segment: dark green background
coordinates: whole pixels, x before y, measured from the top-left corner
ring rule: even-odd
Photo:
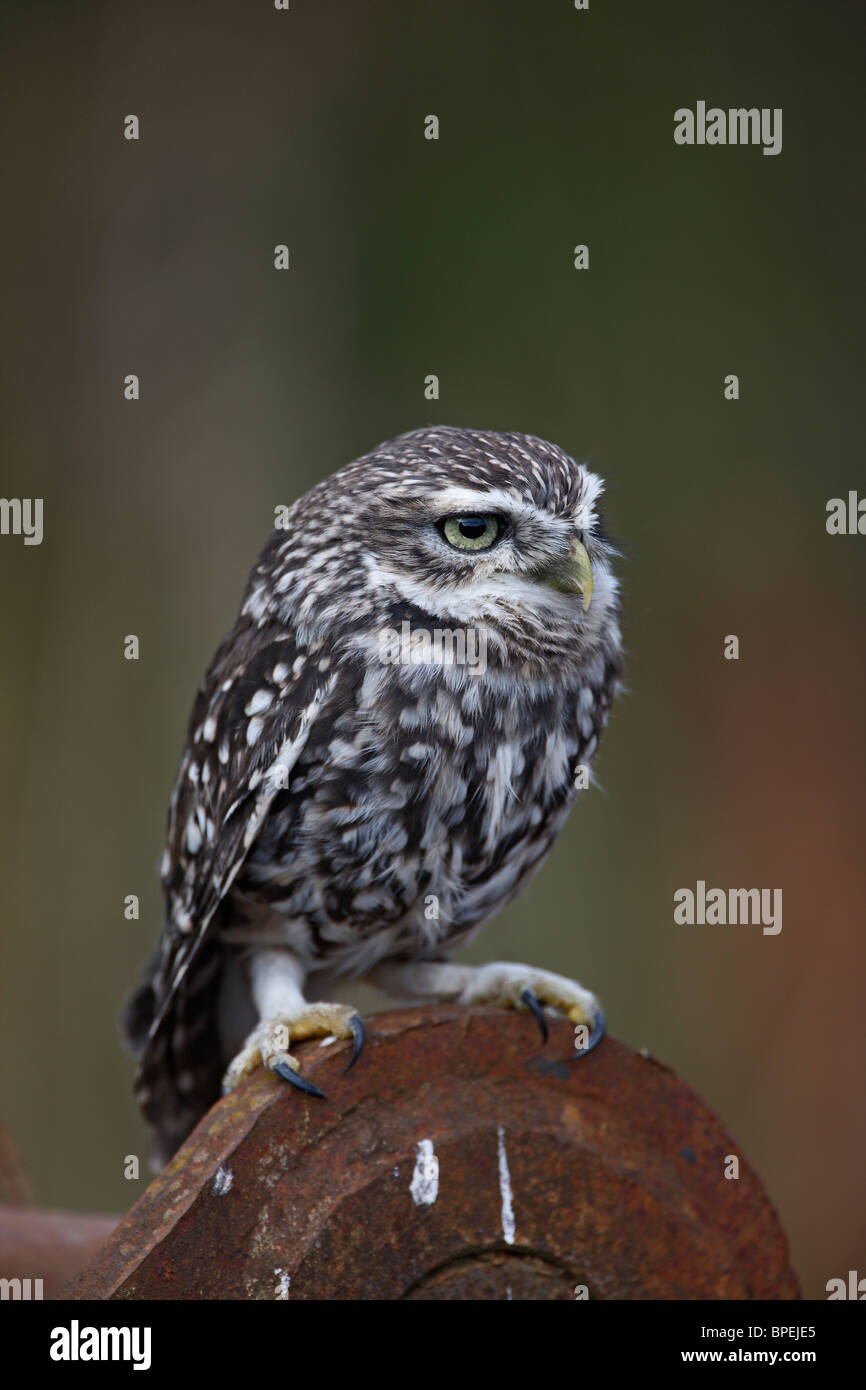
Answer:
[[[285,13],[245,3],[7,5],[2,23],[3,202],[2,495],[45,498],[44,544],[0,536],[2,595],[2,1093],[0,1110],[47,1205],[121,1212],[144,1187],[122,1179],[123,1156],[145,1148],[115,1025],[119,1003],[160,926],[158,875],[164,818],[192,697],[279,504],[383,439],[428,422],[526,431],[551,438],[607,477],[610,524],[629,550],[622,572],[630,693],[618,703],[596,768],[605,789],[586,794],[541,876],[467,954],[529,960],[579,977],[604,998],[613,1033],[669,1062],[717,1111],[762,1176],[785,1224],[807,1295],[864,1263],[864,762],[864,537],[828,537],[826,500],[866,486],[862,457],[863,6],[735,3],[514,3],[302,3]],[[784,888],[784,931],[674,925],[673,891],[701,879],[719,886]],[[784,108],[783,149],[676,147],[672,113],[696,103]],[[123,401],[125,373],[141,375],[142,400]],[[122,660],[124,634],[140,635],[141,661]],[[141,895],[142,921],[123,920],[125,894]],[[140,142],[122,139],[124,114],[141,117]],[[590,271],[571,268],[575,243],[589,243]],[[291,247],[290,272],[273,270],[274,244]],[[724,401],[723,377],[738,373],[742,399]],[[740,662],[721,657],[727,633],[740,635]],[[440,375],[441,400],[424,401],[426,374]],[[440,116],[439,142],[422,138],[427,113]]]

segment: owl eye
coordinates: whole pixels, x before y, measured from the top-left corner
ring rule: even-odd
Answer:
[[[452,547],[465,551],[479,551],[491,548],[502,532],[502,521],[497,516],[468,514],[446,518],[440,525],[443,536]]]

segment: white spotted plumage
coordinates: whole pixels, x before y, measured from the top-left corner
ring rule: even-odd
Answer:
[[[216,655],[198,693],[172,802],[163,872],[167,924],[145,979],[127,1006],[126,1033],[140,1060],[137,1093],[166,1157],[218,1095],[221,1075],[238,1041],[225,1028],[224,986],[240,960],[253,961],[260,994],[269,959],[286,960],[286,1011],[304,1009],[303,982],[315,980],[318,993],[340,974],[399,980],[423,996],[448,954],[515,893],[548,852],[574,801],[574,767],[592,757],[615,692],[621,666],[617,589],[598,507],[603,484],[555,446],[533,437],[440,427],[401,435],[320,484],[294,504],[255,565],[237,621]],[[437,655],[386,664],[380,635],[405,623],[414,631],[470,629],[486,655],[483,671]],[[455,548],[443,527],[448,517],[492,518],[497,540],[482,551]],[[560,580],[578,542],[591,565],[593,586],[588,606]],[[576,1009],[589,995],[564,981],[561,1006]]]

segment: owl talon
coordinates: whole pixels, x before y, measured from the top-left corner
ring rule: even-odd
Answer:
[[[364,1043],[364,1029],[361,1020],[350,1006],[335,1003],[319,1002],[288,1010],[284,1013],[262,1018],[226,1071],[223,1084],[223,1094],[227,1094],[257,1067],[263,1065],[297,1089],[317,1098],[328,1098],[317,1086],[299,1075],[299,1065],[289,1050],[294,1043],[317,1037],[332,1041],[336,1038],[351,1039],[355,1042],[349,1066],[356,1060]]]
[[[531,989],[527,988],[522,991],[520,996],[521,1000],[532,1014],[541,1032],[543,1044],[547,1044],[549,1033],[547,1021],[538,999]]]
[[[306,1079],[284,1062],[277,1062],[271,1068],[276,1074],[296,1088],[309,1095],[326,1100],[327,1096],[313,1082]]]
[[[348,1021],[354,1041],[354,1045],[351,1057],[345,1069],[345,1073],[352,1067],[360,1055],[365,1043],[365,1031],[363,1022],[361,1018],[358,1014],[354,1014]]]

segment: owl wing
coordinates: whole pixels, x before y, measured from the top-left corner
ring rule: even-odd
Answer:
[[[222,1066],[215,1019],[220,960],[213,930],[218,909],[226,898],[277,793],[289,785],[289,778],[317,718],[333,701],[340,671],[299,645],[293,633],[278,622],[261,625],[245,609],[216,655],[202,683],[190,719],[188,740],[171,803],[162,877],[167,906],[165,928],[144,980],[127,1002],[122,1025],[132,1052],[140,1059],[135,1090],[144,1113],[162,1139],[162,1154],[172,1151],[218,1094]]]

